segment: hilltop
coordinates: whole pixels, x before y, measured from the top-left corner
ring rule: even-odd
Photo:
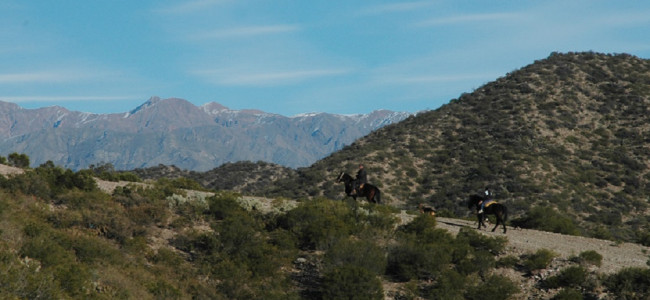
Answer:
[[[464,94],[436,110],[421,113],[373,132],[310,166],[298,169],[296,174],[253,192],[266,196],[343,198],[342,186],[334,181],[340,171],[355,173],[358,163],[365,163],[370,182],[380,187],[389,205],[410,209],[421,202],[429,203],[448,216],[467,216],[470,212],[464,204],[468,196],[491,186],[498,200],[510,207],[512,220],[523,226],[535,227],[548,226],[547,230],[612,239],[650,243],[650,221],[647,216],[650,191],[650,61],[629,55],[583,52],[579,53],[556,53],[490,82],[470,93]],[[542,216],[558,222],[551,225],[540,224]]]

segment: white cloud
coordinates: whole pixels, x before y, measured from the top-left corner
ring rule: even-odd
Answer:
[[[197,0],[195,1],[186,1],[176,5],[165,7],[155,10],[157,12],[163,14],[185,14],[202,11],[202,10],[221,4],[231,1],[225,0]]]
[[[361,13],[366,14],[374,14],[391,13],[398,12],[411,11],[423,8],[434,4],[430,1],[416,1],[414,2],[410,2],[394,3],[374,6],[366,9]]]
[[[436,82],[453,82],[473,80],[491,80],[497,78],[503,74],[489,73],[482,74],[478,73],[470,73],[468,74],[459,74],[437,75],[404,76],[398,76],[390,78],[385,78],[383,81],[387,83],[406,84],[433,83]]]
[[[202,77],[208,81],[221,85],[244,86],[258,86],[281,85],[285,85],[322,77],[342,75],[350,72],[350,70],[344,69],[324,69],[302,70],[273,71],[263,72],[252,72],[238,71],[219,69],[221,70],[198,70],[191,73]]]
[[[26,72],[0,73],[0,84],[22,84],[57,83],[77,83],[94,81],[96,82],[100,81],[104,82],[108,80],[124,80],[125,77],[123,72],[111,70],[101,70],[100,67],[90,66],[81,66],[74,68],[61,69],[55,68],[43,70],[38,70]]]
[[[68,72],[44,71],[37,71],[39,72],[12,73],[0,74],[0,84],[19,83],[55,83],[66,82],[82,78],[81,74],[77,74]]]
[[[138,99],[143,97],[137,96],[0,96],[0,101],[7,101],[16,103],[29,102],[50,102],[73,101],[102,101],[125,100]]]
[[[232,38],[256,36],[263,35],[278,34],[297,31],[300,30],[300,26],[290,25],[270,25],[266,26],[257,26],[241,27],[226,29],[222,29],[216,30],[197,33],[189,37],[194,40],[216,39],[225,38]]]
[[[508,21],[513,20],[522,19],[522,15],[515,13],[492,13],[488,14],[472,14],[452,16],[448,17],[436,18],[431,19],[417,23],[416,25],[425,27],[426,26],[435,26],[449,24],[465,23],[476,22],[499,21]]]

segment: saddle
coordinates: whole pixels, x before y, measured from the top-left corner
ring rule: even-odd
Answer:
[[[486,208],[493,204],[498,203],[494,200],[490,199],[491,200],[485,200],[484,208]]]

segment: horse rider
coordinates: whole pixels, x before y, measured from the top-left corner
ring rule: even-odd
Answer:
[[[367,183],[367,174],[364,168],[363,164],[360,164],[356,175],[355,182],[355,192],[358,192],[362,187],[363,189],[363,185]]]
[[[484,209],[487,203],[488,205],[495,200],[493,200],[493,195],[488,186],[487,188],[486,186],[484,193],[483,200],[479,202],[480,206],[480,208],[478,212],[478,214],[482,214]]]

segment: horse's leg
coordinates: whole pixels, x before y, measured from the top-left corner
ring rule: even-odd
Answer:
[[[483,221],[482,214],[477,214],[478,225],[479,226],[476,228],[480,230],[481,228],[482,223],[484,226]]]
[[[505,222],[506,222],[508,215],[507,207],[505,206],[503,206],[503,216],[502,220],[503,228],[503,232],[505,235],[506,231],[507,231]]]
[[[367,194],[367,198],[368,202],[375,203],[376,203],[375,199],[373,198],[375,198],[375,194],[374,190],[370,190],[370,191],[365,194]]]
[[[501,222],[502,222],[500,214],[496,213],[498,214],[495,214],[496,218],[496,222],[495,226],[492,230],[492,232],[494,232]]]

